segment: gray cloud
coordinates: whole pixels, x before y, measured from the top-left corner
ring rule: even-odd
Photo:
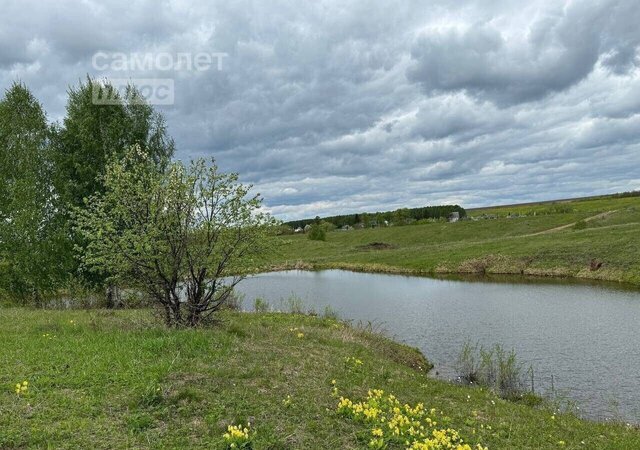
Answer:
[[[63,116],[67,88],[89,73],[101,77],[175,78],[175,105],[162,108],[179,148],[178,157],[215,156],[223,169],[236,171],[265,196],[267,208],[283,218],[289,218],[450,202],[472,206],[639,189],[640,72],[638,61],[640,9],[633,0],[581,2],[533,1],[435,1],[428,6],[418,1],[380,3],[321,1],[304,4],[285,0],[269,2],[179,1],[40,2],[4,0],[0,22],[0,87],[19,79],[29,85],[55,121]],[[92,55],[100,51],[137,52],[227,52],[222,71],[95,71],[90,64]]]
[[[619,28],[621,24],[639,18],[637,9],[623,8],[618,1],[604,2],[574,2],[564,5],[557,3],[545,11],[537,10],[530,20],[525,19],[532,12],[525,8],[520,16],[514,14],[514,27],[503,27],[491,16],[472,23],[425,30],[412,47],[412,57],[415,63],[407,73],[411,80],[421,83],[427,93],[438,91],[465,91],[505,105],[540,99],[548,94],[569,88],[589,75],[600,58],[604,56],[604,63],[618,73],[626,72],[635,66],[635,52],[638,42],[637,32]]]

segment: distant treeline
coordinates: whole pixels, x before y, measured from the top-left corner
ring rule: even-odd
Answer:
[[[284,224],[294,228],[303,227],[311,223],[322,221],[331,223],[337,227],[342,227],[346,225],[353,226],[357,224],[361,224],[365,226],[380,226],[385,224],[385,220],[388,224],[399,225],[427,219],[436,219],[447,218],[452,212],[458,212],[461,218],[466,217],[466,210],[458,205],[440,205],[415,208],[403,208],[393,211],[370,213],[360,213],[332,216],[320,218],[291,221]]]
[[[615,198],[619,198],[636,197],[640,197],[640,190],[636,191],[631,191],[613,194],[609,197]]]

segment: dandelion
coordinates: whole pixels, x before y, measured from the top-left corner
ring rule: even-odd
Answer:
[[[304,333],[300,332],[299,333],[298,331],[297,336],[299,339],[304,338]]]

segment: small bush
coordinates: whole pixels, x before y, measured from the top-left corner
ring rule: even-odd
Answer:
[[[319,224],[313,224],[310,229],[308,233],[308,239],[318,241],[326,241],[326,229]]]
[[[336,225],[331,222],[325,221],[323,220],[322,222],[321,220],[320,227],[323,229],[327,232],[328,232],[332,231],[336,229]]]

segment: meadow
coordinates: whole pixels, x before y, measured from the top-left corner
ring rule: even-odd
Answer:
[[[640,197],[604,197],[600,198],[468,210],[469,219],[454,223],[440,222],[329,232],[326,241],[311,241],[303,234],[279,236],[280,249],[263,268],[303,268],[312,269],[335,268],[375,272],[427,274],[473,273],[478,274],[508,274],[583,278],[616,281],[640,285],[640,238]]]
[[[369,448],[378,431],[375,420],[363,421],[346,404],[366,399],[370,389],[381,389],[370,395],[394,395],[403,412],[407,403],[412,409],[405,414],[434,421],[433,429],[447,429],[475,449],[477,444],[490,449],[621,449],[640,448],[640,434],[637,429],[626,425],[588,422],[554,410],[551,405],[533,407],[501,399],[487,390],[451,384],[427,376],[428,362],[416,351],[360,328],[333,319],[296,314],[224,312],[214,328],[168,330],[153,320],[148,310],[106,310],[64,311],[5,308],[0,313],[0,448],[112,449],[117,448],[230,448],[229,426],[247,427],[248,439],[240,437],[236,448],[273,449],[344,449]],[[391,448],[406,448],[391,439],[391,426],[379,428]],[[376,401],[376,409],[383,409],[382,403]]]

